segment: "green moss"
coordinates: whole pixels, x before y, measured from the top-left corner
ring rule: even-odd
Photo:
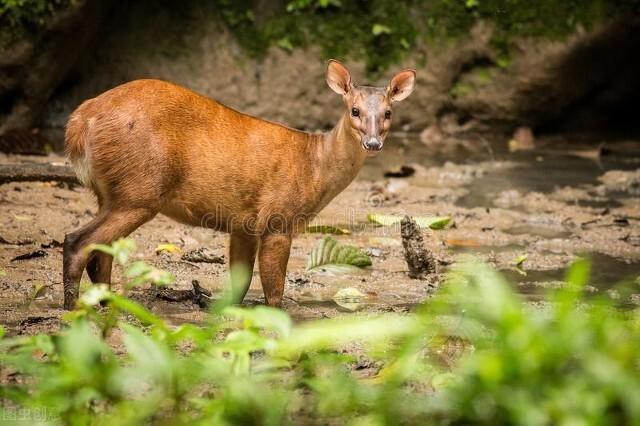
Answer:
[[[449,95],[454,98],[457,98],[464,97],[469,94],[473,91],[473,87],[470,84],[462,82],[458,82],[453,85],[449,92]]]
[[[620,15],[640,11],[640,0],[620,2],[613,0],[427,0],[296,0],[275,2],[266,16],[257,9],[255,0],[215,0],[223,20],[249,54],[255,57],[261,57],[270,46],[279,46],[286,50],[312,45],[320,46],[325,57],[350,57],[364,60],[370,73],[376,73],[401,60],[421,42],[431,43],[467,35],[471,27],[480,20],[492,22],[495,29],[492,43],[498,54],[500,65],[506,68],[510,62],[510,51],[514,38],[522,36],[552,38],[560,38],[575,31],[578,25],[588,27],[599,21]]]
[[[535,0],[276,0],[267,2],[260,0],[214,0],[207,2],[188,0],[179,3],[166,0],[157,1],[144,1],[148,8],[170,10],[172,18],[178,17],[185,31],[189,31],[189,15],[200,8],[215,8],[215,12],[250,57],[261,58],[272,45],[290,51],[299,47],[318,46],[326,57],[363,59],[369,72],[375,74],[400,61],[410,54],[414,57],[418,54],[416,48],[419,44],[446,41],[468,35],[470,28],[478,21],[489,21],[495,28],[492,44],[498,55],[500,67],[508,67],[514,38],[523,36],[530,37],[560,38],[575,31],[578,25],[588,27],[602,20],[640,12],[640,0]],[[0,0],[0,42],[30,36],[40,31],[48,17],[77,0]]]
[[[0,45],[9,45],[17,40],[33,36],[39,32],[44,26],[47,19],[54,14],[72,4],[73,0],[0,0]]]
[[[409,18],[414,1],[393,2],[386,0],[356,1],[346,0],[297,0],[279,3],[268,11],[258,10],[255,2],[251,0],[216,0],[221,18],[249,54],[255,57],[261,57],[270,46],[277,45],[287,50],[314,45],[320,47],[324,56],[342,58],[349,56],[365,60],[367,65],[367,70],[374,73],[385,68],[391,63],[399,61],[415,44],[418,32]]]
[[[492,77],[489,69],[485,67],[479,67],[473,71],[473,74],[478,83],[482,84],[486,84],[490,82]]]

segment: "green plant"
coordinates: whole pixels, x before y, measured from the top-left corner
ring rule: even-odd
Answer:
[[[463,260],[453,267],[441,293],[412,314],[354,315],[294,325],[285,312],[261,306],[252,309],[218,305],[205,324],[171,326],[135,302],[97,285],[81,296],[79,308],[67,316],[68,325],[57,334],[7,337],[0,339],[1,394],[4,419],[17,409],[45,416],[53,424],[277,424],[313,421],[371,425],[394,424],[636,424],[640,421],[639,310],[617,311],[606,298],[585,302],[581,292],[589,277],[588,263],[580,260],[567,272],[566,287],[550,294],[548,307],[542,310],[525,304],[500,275],[486,266]],[[131,244],[121,241],[107,250],[125,263],[131,252]],[[132,273],[131,279],[141,285],[141,275]]]
[[[340,243],[331,237],[327,236],[317,241],[309,257],[307,264],[307,271],[322,269],[337,273],[342,272],[351,272],[358,271],[358,268],[369,266],[372,264],[370,257],[364,252],[356,247]]]
[[[0,44],[7,44],[27,35],[35,33],[45,25],[47,19],[57,12],[66,8],[72,4],[73,0],[0,0]]]

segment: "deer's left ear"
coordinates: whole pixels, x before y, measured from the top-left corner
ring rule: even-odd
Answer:
[[[387,89],[389,98],[393,102],[401,101],[409,96],[413,91],[415,86],[416,74],[415,70],[408,69],[399,72],[392,78]]]

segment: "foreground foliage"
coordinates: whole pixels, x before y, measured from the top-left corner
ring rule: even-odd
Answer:
[[[526,306],[496,272],[481,264],[464,261],[454,267],[440,294],[411,315],[348,316],[293,325],[286,312],[265,307],[246,309],[217,303],[205,325],[184,324],[174,328],[126,296],[112,293],[103,286],[94,286],[81,297],[79,309],[68,316],[68,325],[59,334],[10,337],[0,341],[2,377],[3,419],[22,412],[34,423],[73,424],[271,424],[338,421],[357,425],[408,424],[640,424],[640,311],[619,311],[603,300],[583,301],[582,289],[588,281],[588,264],[580,260],[568,271],[566,288],[550,295],[545,310]],[[165,273],[136,261],[125,270],[132,286],[148,281],[161,286],[171,281]],[[95,247],[113,254],[116,261],[126,267],[133,246],[124,240],[111,247]]]

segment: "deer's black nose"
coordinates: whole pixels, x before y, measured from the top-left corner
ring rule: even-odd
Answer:
[[[368,139],[364,144],[365,149],[373,151],[379,151],[382,147],[382,141],[375,137],[371,137],[373,138]]]

